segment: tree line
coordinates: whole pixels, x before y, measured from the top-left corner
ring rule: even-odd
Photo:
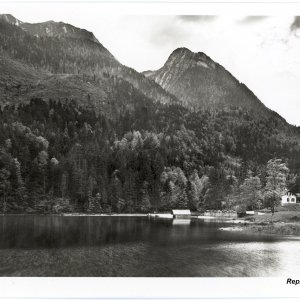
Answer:
[[[219,110],[191,111],[177,104],[144,103],[137,98],[129,106],[118,107],[118,114],[108,115],[103,111],[96,111],[78,104],[73,100],[59,101],[35,99],[17,106],[7,105],[0,110],[0,212],[6,213],[25,212],[55,213],[66,212],[136,212],[165,211],[174,208],[188,208],[192,210],[215,209],[234,209],[238,211],[268,207],[274,209],[284,188],[296,189],[299,184],[299,155],[300,149],[299,136],[287,130],[284,136],[278,129],[277,119],[252,120],[251,113],[235,107]]]

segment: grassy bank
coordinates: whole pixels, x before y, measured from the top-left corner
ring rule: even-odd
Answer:
[[[272,223],[274,224],[263,225],[253,224],[249,224],[245,226],[241,227],[244,231],[247,231],[253,233],[273,234],[282,235],[291,235],[300,236],[300,223]]]
[[[273,234],[284,235],[291,235],[300,236],[300,211],[296,210],[281,210],[276,212],[275,211],[273,217],[271,213],[267,213],[263,215],[256,215],[249,217],[245,217],[244,220],[252,222],[241,228],[245,231],[257,233]]]
[[[300,211],[277,211],[279,212],[275,212],[273,217],[271,213],[267,213],[263,215],[255,215],[246,217],[243,219],[256,223],[271,223],[271,222],[275,223],[280,222],[289,223],[293,223],[300,222]]]

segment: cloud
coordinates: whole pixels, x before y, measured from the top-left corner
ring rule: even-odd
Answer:
[[[202,30],[206,26],[210,24],[214,20],[218,18],[218,16],[208,15],[176,15],[174,16],[165,16],[156,18],[154,17],[157,21],[152,24],[151,32],[149,36],[149,41],[152,45],[162,47],[175,47],[184,46],[195,33],[195,32],[199,26],[192,26],[195,24],[202,24],[201,26]]]
[[[149,38],[149,41],[153,44],[157,46],[174,45],[175,45],[184,41],[188,38],[189,34],[184,28],[180,27],[177,26],[171,23],[164,23],[166,24],[161,24],[154,29],[151,34]]]
[[[268,16],[248,16],[238,21],[238,23],[243,24],[250,24],[260,22],[268,18]]]
[[[218,17],[217,16],[211,15],[178,15],[177,18],[178,19],[184,22],[195,23],[205,22],[209,22],[214,20]]]
[[[300,30],[300,16],[295,16],[293,23],[292,23],[290,28],[291,32],[296,32],[299,28]]]

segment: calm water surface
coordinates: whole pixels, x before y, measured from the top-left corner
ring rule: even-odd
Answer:
[[[156,276],[197,276],[201,277],[248,276],[290,276],[294,274],[300,274],[300,242],[299,238],[272,236],[230,231],[220,231],[220,227],[231,226],[218,222],[205,222],[201,220],[194,219],[190,221],[181,222],[170,220],[162,221],[139,217],[106,217],[80,216],[76,217],[50,216],[0,216],[0,276]]]

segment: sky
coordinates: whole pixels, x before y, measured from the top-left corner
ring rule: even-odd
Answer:
[[[224,14],[214,15],[160,15],[147,13],[135,15],[117,12],[105,14],[98,9],[93,9],[93,4],[87,5],[81,4],[73,9],[69,6],[55,5],[20,4],[2,3],[0,7],[0,13],[10,13],[21,21],[33,23],[51,20],[62,21],[93,32],[97,39],[122,63],[139,71],[152,70],[161,68],[173,50],[179,47],[186,47],[195,52],[202,51],[222,65],[240,81],[246,84],[266,106],[277,112],[291,124],[300,126],[300,17],[292,15],[277,16],[257,15],[253,16]]]

